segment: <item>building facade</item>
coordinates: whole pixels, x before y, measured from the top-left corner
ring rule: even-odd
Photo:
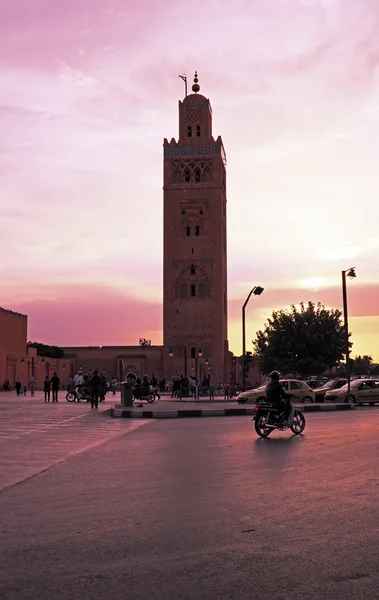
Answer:
[[[63,385],[67,378],[67,374],[72,370],[70,360],[66,359],[45,358],[37,355],[37,350],[28,346],[27,339],[27,316],[4,308],[0,308],[0,388],[2,388],[5,380],[8,380],[13,390],[17,378],[20,378],[22,385],[28,386],[33,375],[36,379],[38,388],[43,388],[43,381],[46,376],[51,377],[56,371]]]
[[[200,89],[196,73],[192,93],[179,102],[179,139],[164,140],[164,299],[164,331],[163,362],[165,372],[170,375],[195,375],[200,381],[209,373],[214,383],[227,381],[231,362],[227,338],[227,263],[226,210],[226,157],[221,137],[214,138],[212,134],[212,111],[209,99],[198,93]]]

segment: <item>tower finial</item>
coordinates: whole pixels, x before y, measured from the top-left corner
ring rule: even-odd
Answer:
[[[192,91],[196,93],[200,91],[200,87],[198,83],[198,76],[197,71],[195,71],[194,80],[194,84],[192,86]]]

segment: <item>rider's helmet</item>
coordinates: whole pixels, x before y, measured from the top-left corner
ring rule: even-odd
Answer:
[[[280,377],[280,373],[277,371],[272,371],[270,375],[270,379],[274,381],[279,381]]]

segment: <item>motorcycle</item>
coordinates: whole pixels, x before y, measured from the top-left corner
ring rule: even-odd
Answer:
[[[72,391],[69,391],[66,395],[66,400],[71,403],[71,402],[75,402],[76,400],[79,402],[87,402],[91,400],[91,395],[89,391],[85,390],[81,391],[79,397],[78,395],[76,391],[76,390]]]
[[[253,420],[255,423],[255,432],[261,437],[268,437],[274,429],[282,431],[289,429],[295,434],[297,435],[302,433],[305,427],[305,417],[301,410],[297,409],[294,405],[291,399],[287,397],[290,407],[290,414],[289,419],[290,425],[283,423],[284,413],[275,408],[269,404],[257,404],[254,409],[255,413]]]
[[[140,391],[137,386],[134,390],[133,396],[133,400],[136,401],[147,401],[148,403],[152,403],[156,400],[156,396],[157,394],[155,389],[151,387],[149,389],[149,393],[147,394],[143,393],[142,395]]]

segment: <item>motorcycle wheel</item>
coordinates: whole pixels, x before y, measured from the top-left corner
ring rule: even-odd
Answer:
[[[272,428],[267,427],[266,422],[267,422],[265,417],[263,416],[259,416],[255,421],[255,430],[256,432],[259,436],[264,438],[269,436],[272,430]]]
[[[76,398],[76,394],[73,392],[68,392],[66,395],[66,400],[69,402],[74,402]]]
[[[302,412],[300,411],[296,411],[294,415],[292,423],[290,428],[293,433],[298,435],[302,433],[305,427],[305,418]]]
[[[151,394],[150,393],[147,397],[147,402],[149,403],[153,403],[155,400],[155,396],[154,396]]]

